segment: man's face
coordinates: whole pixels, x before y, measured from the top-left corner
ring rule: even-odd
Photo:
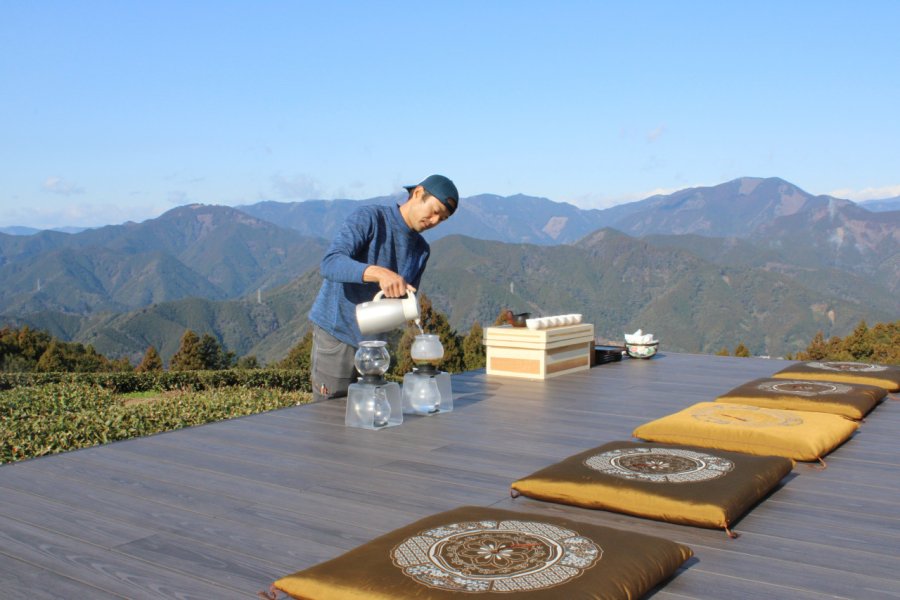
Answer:
[[[420,186],[414,190],[412,198],[410,199],[409,222],[410,227],[420,233],[433,227],[445,220],[450,216],[449,210],[435,197],[430,195]]]

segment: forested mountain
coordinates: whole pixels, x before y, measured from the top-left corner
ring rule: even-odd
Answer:
[[[467,331],[474,321],[491,323],[503,307],[545,315],[578,312],[595,325],[597,336],[615,341],[639,327],[654,332],[669,350],[709,353],[742,342],[755,354],[780,355],[805,348],[818,330],[830,335],[848,333],[862,318],[874,322],[896,319],[896,312],[805,286],[789,276],[753,266],[723,266],[684,250],[659,247],[610,229],[602,229],[573,245],[547,246],[502,243],[457,236],[443,238],[432,245],[433,256],[420,287],[459,331]],[[259,299],[216,301],[195,298],[164,303],[122,314],[77,317],[50,312],[27,315],[12,322],[49,330],[55,336],[89,343],[106,355],[138,357],[148,345],[155,345],[166,361],[175,351],[183,329],[213,333],[226,347],[239,355],[254,354],[264,362],[280,361],[303,334],[307,315],[321,280],[315,268],[292,283],[262,295]]]
[[[459,213],[433,231],[432,257],[421,287],[458,330],[466,332],[474,320],[491,323],[502,307],[542,314],[582,312],[601,336],[613,340],[638,327],[655,332],[670,350],[710,352],[742,342],[754,353],[778,355],[804,348],[819,329],[829,335],[846,335],[860,319],[875,322],[896,320],[900,312],[900,211],[873,213],[845,200],[808,194],[781,179],[744,178],[716,186],[690,189],[604,210],[587,211],[538,197],[480,195],[462,199]],[[178,207],[156,219],[69,234],[47,231],[27,236],[0,235],[0,323],[29,324],[64,339],[89,343],[108,356],[137,358],[152,344],[168,360],[185,328],[212,333],[237,355],[256,354],[264,363],[281,359],[303,333],[307,313],[319,284],[317,267],[331,234],[360,201],[312,201],[303,203],[262,203],[240,209],[197,205]],[[389,204],[403,199],[383,196],[371,201]]]
[[[5,314],[25,314],[48,310],[80,314],[107,311],[121,311],[182,298],[195,297],[217,300],[235,298],[289,282],[318,263],[326,242],[254,218],[229,207],[190,205],[174,209],[157,218],[143,222],[104,227],[71,234],[46,231],[30,236],[0,235],[0,303]]]
[[[900,196],[897,197],[860,202],[859,205],[867,210],[874,212],[895,211],[900,210]]]

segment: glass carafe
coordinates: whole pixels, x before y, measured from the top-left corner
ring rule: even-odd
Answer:
[[[441,403],[441,395],[434,376],[424,375],[413,373],[404,378],[404,387],[403,391],[405,404],[410,411],[416,414],[430,414],[438,411]]]
[[[416,336],[411,348],[410,353],[412,360],[418,365],[424,365],[428,364],[437,367],[443,359],[444,350],[438,335],[432,334],[421,334]]]
[[[363,377],[376,377],[380,379],[388,369],[390,365],[390,356],[385,341],[362,341],[354,356],[354,363],[357,370]]]

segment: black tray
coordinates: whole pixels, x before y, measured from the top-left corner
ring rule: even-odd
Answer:
[[[625,346],[601,345],[594,345],[594,364],[598,365],[611,362],[621,361],[623,353],[625,350]]]

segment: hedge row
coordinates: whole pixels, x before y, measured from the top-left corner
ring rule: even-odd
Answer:
[[[116,393],[125,393],[155,390],[191,390],[195,391],[238,386],[253,388],[269,388],[290,391],[311,391],[308,371],[304,369],[230,369],[211,371],[183,371],[82,373],[0,372],[0,391],[23,387],[31,387],[62,383],[69,383],[95,385]]]
[[[169,394],[149,400],[129,403],[109,387],[79,382],[63,382],[37,386],[23,386],[0,392],[0,464],[55,453],[197,425],[304,403],[310,400],[309,393],[271,387],[227,387]]]

